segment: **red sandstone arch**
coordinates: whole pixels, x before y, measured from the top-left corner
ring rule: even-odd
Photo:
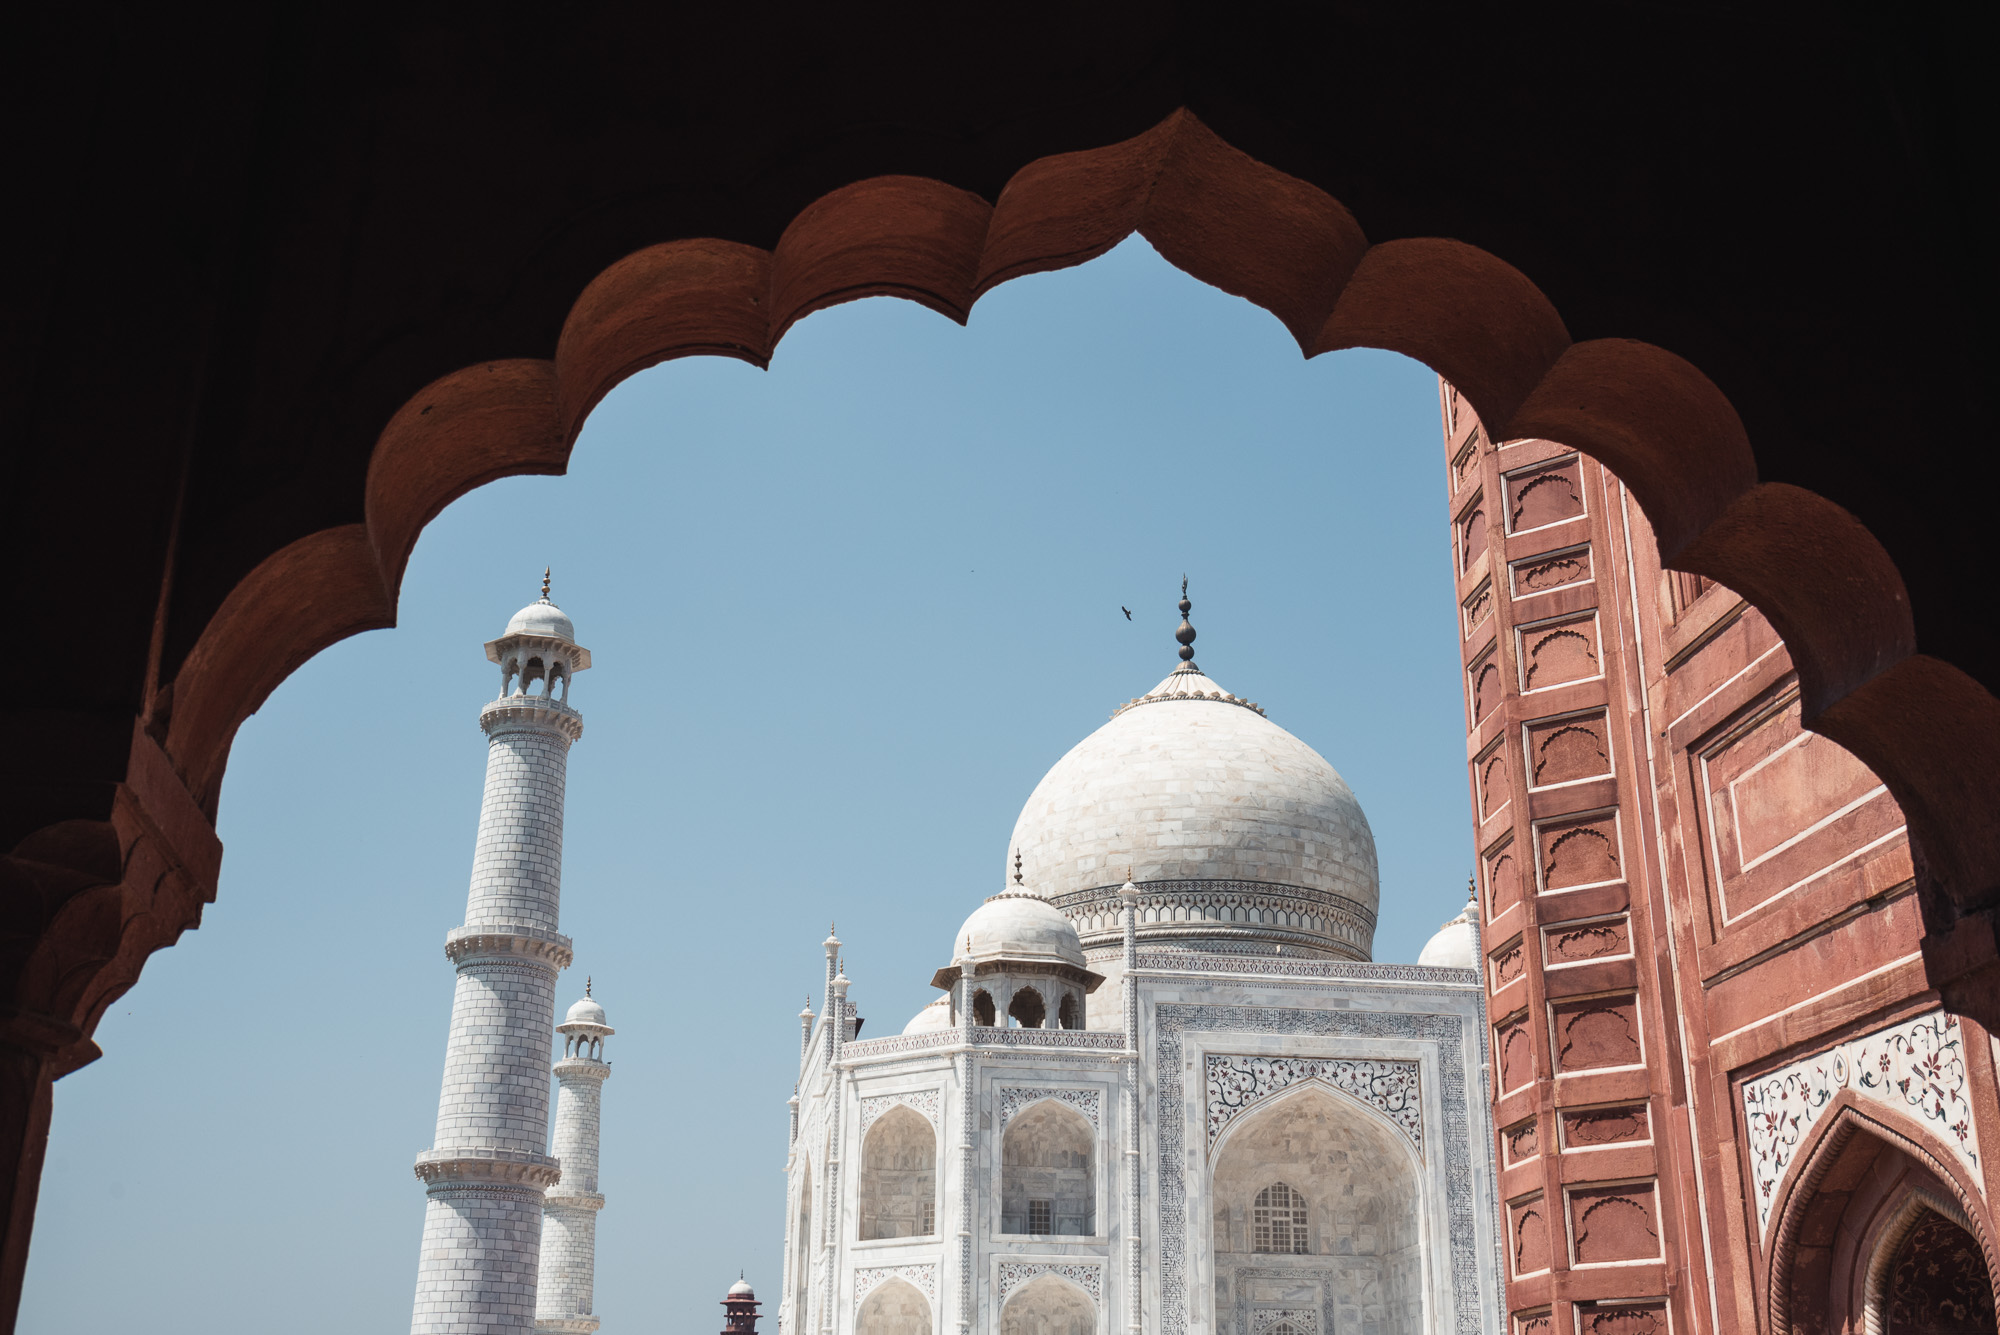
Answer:
[[[1860,1102],[1851,1091],[1842,1091],[1820,1118],[1781,1185],[1773,1208],[1774,1222],[1764,1243],[1761,1265],[1769,1335],[1792,1335],[1795,1267],[1801,1243],[1815,1228],[1824,1234],[1830,1222],[1813,1216],[1833,1207],[1822,1198],[1822,1187],[1857,1151],[1880,1147],[1904,1156],[1927,1176],[1941,1203],[1954,1207],[1957,1217],[1977,1243],[2000,1298],[2000,1260],[1978,1185],[1966,1178],[1951,1155],[1923,1128],[1881,1105]],[[1850,1232],[1835,1258],[1833,1282],[1855,1300],[1862,1298],[1871,1246],[1879,1244],[1887,1218],[1913,1195],[1907,1184],[1885,1193],[1865,1189],[1840,1200],[1841,1226]],[[1918,1188],[1917,1196],[1933,1194]]]
[[[96,1055],[88,1038],[104,1008],[134,982],[146,956],[197,922],[220,862],[211,822],[236,727],[300,664],[340,638],[393,624],[400,579],[420,529],[451,500],[499,476],[562,472],[587,412],[625,376],[672,357],[726,354],[763,366],[786,329],[811,311],[868,295],[904,296],[963,323],[980,294],[1014,276],[1082,264],[1136,231],[1187,273],[1270,310],[1309,356],[1356,345],[1398,350],[1454,382],[1498,437],[1547,437],[1594,455],[1631,484],[1654,527],[1665,563],[1719,580],[1747,596],[1782,634],[1801,677],[1805,725],[1841,743],[1883,778],[1907,816],[1934,914],[1926,948],[1933,983],[1956,1008],[1979,1003],[1978,973],[1996,960],[1989,909],[2000,873],[2000,702],[1960,669],[1920,652],[1902,579],[1880,543],[1845,510],[1799,487],[1759,482],[1754,450],[1734,409],[1698,368],[1660,347],[1612,338],[1577,344],[1532,279],[1484,250],[1442,238],[1372,244],[1341,202],[1230,147],[1185,110],[1127,142],[1033,162],[992,201],[928,179],[882,176],[836,190],[803,209],[771,251],[704,238],[664,242],[614,263],[580,291],[551,357],[470,365],[423,388],[383,427],[366,477],[365,520],[303,537],[264,561],[226,599],[134,734],[128,775],[109,823],[73,822],[40,831],[13,850],[0,885],[24,903],[45,905],[37,927],[7,945],[21,979],[7,1020],[25,1055],[0,1074],[0,1143],[25,1146],[12,1164],[0,1289],[17,1292],[53,1078]]]

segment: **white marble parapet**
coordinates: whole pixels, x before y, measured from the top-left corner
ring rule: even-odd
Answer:
[[[543,934],[525,926],[460,926],[448,933],[445,948],[446,956],[460,967],[484,959],[516,959],[544,965],[553,973],[569,966],[574,956],[571,938],[557,934]]]
[[[547,1155],[492,1147],[475,1146],[425,1151],[417,1156],[414,1171],[419,1178],[433,1186],[456,1183],[513,1186],[540,1192],[561,1179],[560,1160]]]
[[[480,725],[489,735],[502,731],[529,729],[558,732],[573,742],[579,739],[583,730],[583,722],[580,713],[563,702],[549,697],[534,695],[507,695],[488,702],[481,711]]]

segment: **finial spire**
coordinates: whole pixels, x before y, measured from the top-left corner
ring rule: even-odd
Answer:
[[[586,997],[589,998],[592,994],[592,984],[593,980],[591,976],[587,975],[586,982]]]
[[[541,590],[540,603],[550,603],[551,567],[545,567]]]
[[[1016,886],[1023,885],[1022,856],[1017,848],[1014,853],[1014,870],[1013,881]]]
[[[1194,654],[1192,646],[1198,635],[1188,619],[1192,604],[1187,596],[1188,578],[1184,575],[1182,583],[1182,595],[1178,605],[1182,620],[1174,636],[1180,645],[1179,656],[1188,671],[1200,671],[1193,662]]]

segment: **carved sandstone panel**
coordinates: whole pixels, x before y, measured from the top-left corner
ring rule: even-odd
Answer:
[[[1539,823],[1535,828],[1538,857],[1539,888],[1543,893],[1622,880],[1616,811],[1611,811]]]
[[[1479,435],[1476,431],[1452,461],[1452,489],[1455,495],[1475,476],[1475,465]]]
[[[1902,814],[1872,771],[1835,742],[1800,728],[1799,702],[1794,696],[1707,750],[1701,757],[1701,775],[1706,797],[1709,854],[1719,877],[1722,914],[1726,922],[1820,875],[1857,854],[1900,837]]]
[[[1523,1010],[1496,1025],[1494,1047],[1496,1071],[1503,1093],[1524,1087],[1534,1079],[1532,1040],[1527,1013]]]
[[[1462,606],[1464,637],[1469,640],[1476,630],[1488,620],[1493,610],[1493,590],[1491,580],[1482,582],[1465,600]]]
[[[1593,569],[1589,545],[1577,547],[1515,561],[1509,565],[1510,595],[1518,599],[1564,587],[1587,582],[1592,578]]]
[[[1549,968],[1631,955],[1630,926],[1627,916],[1620,916],[1583,922],[1567,923],[1544,929],[1544,961]]]
[[[1561,1074],[1598,1069],[1636,1066],[1644,1063],[1636,994],[1627,992],[1584,998],[1570,998],[1550,1004],[1551,1037],[1556,1071]]]
[[[1654,1182],[1644,1182],[1570,1188],[1568,1202],[1573,1264],[1580,1266],[1659,1259],[1661,1252],[1658,1232]]]
[[[1461,573],[1471,572],[1488,551],[1488,521],[1483,496],[1476,498],[1456,523]]]
[[[1525,948],[1522,939],[1517,937],[1492,955],[1492,990],[1496,992],[1522,976],[1525,968]]]
[[[1523,729],[1530,786],[1538,789],[1609,776],[1613,773],[1605,712],[1596,712],[1528,722]]]
[[[1561,1111],[1561,1141],[1564,1149],[1585,1149],[1617,1144],[1650,1142],[1651,1138],[1648,1105],[1644,1103],[1566,1110]]]
[[[1578,1304],[1575,1310],[1578,1335],[1671,1335],[1665,1300],[1650,1301]]]
[[[1552,1258],[1549,1223],[1543,1198],[1538,1194],[1510,1204],[1508,1208],[1509,1220],[1510,1250],[1514,1273],[1517,1277],[1549,1269]]]
[[[1538,1156],[1539,1152],[1538,1120],[1533,1117],[1504,1129],[1501,1134],[1506,1165],[1513,1166]]]
[[[1474,763],[1480,822],[1484,822],[1494,816],[1507,805],[1509,798],[1505,765],[1506,759],[1504,741],[1493,744]]]
[[[1509,532],[1524,532],[1580,516],[1586,512],[1579,457],[1573,456],[1510,475],[1505,480]]]
[[[1551,1335],[1552,1327],[1550,1309],[1544,1308],[1533,1311],[1517,1313],[1514,1319],[1514,1335]]]
[[[1504,692],[1504,684],[1496,646],[1491,647],[1474,662],[1468,670],[1468,687],[1474,726],[1485,718],[1499,701]]]
[[[1591,613],[1520,628],[1517,633],[1521,688],[1525,692],[1544,690],[1577,681],[1592,679],[1602,675],[1596,613]]]
[[[1521,896],[1521,867],[1511,836],[1485,854],[1487,895],[1489,919],[1497,918],[1518,902]]]

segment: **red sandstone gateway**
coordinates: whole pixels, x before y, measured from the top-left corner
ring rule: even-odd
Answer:
[[[1728,587],[1661,566],[1651,528],[1622,481],[1594,461],[1546,440],[1493,440],[1459,394],[1441,385],[1465,678],[1467,757],[1479,861],[1511,1319],[1516,1334],[1665,1335],[1669,1328],[1875,1332],[1993,1330],[1993,1175],[1983,1155],[2000,1146],[1994,1040],[1979,1023],[1947,1011],[1926,978],[1914,871],[1903,814],[1879,778],[1839,744],[1801,728],[1800,676],[1770,621]]]

